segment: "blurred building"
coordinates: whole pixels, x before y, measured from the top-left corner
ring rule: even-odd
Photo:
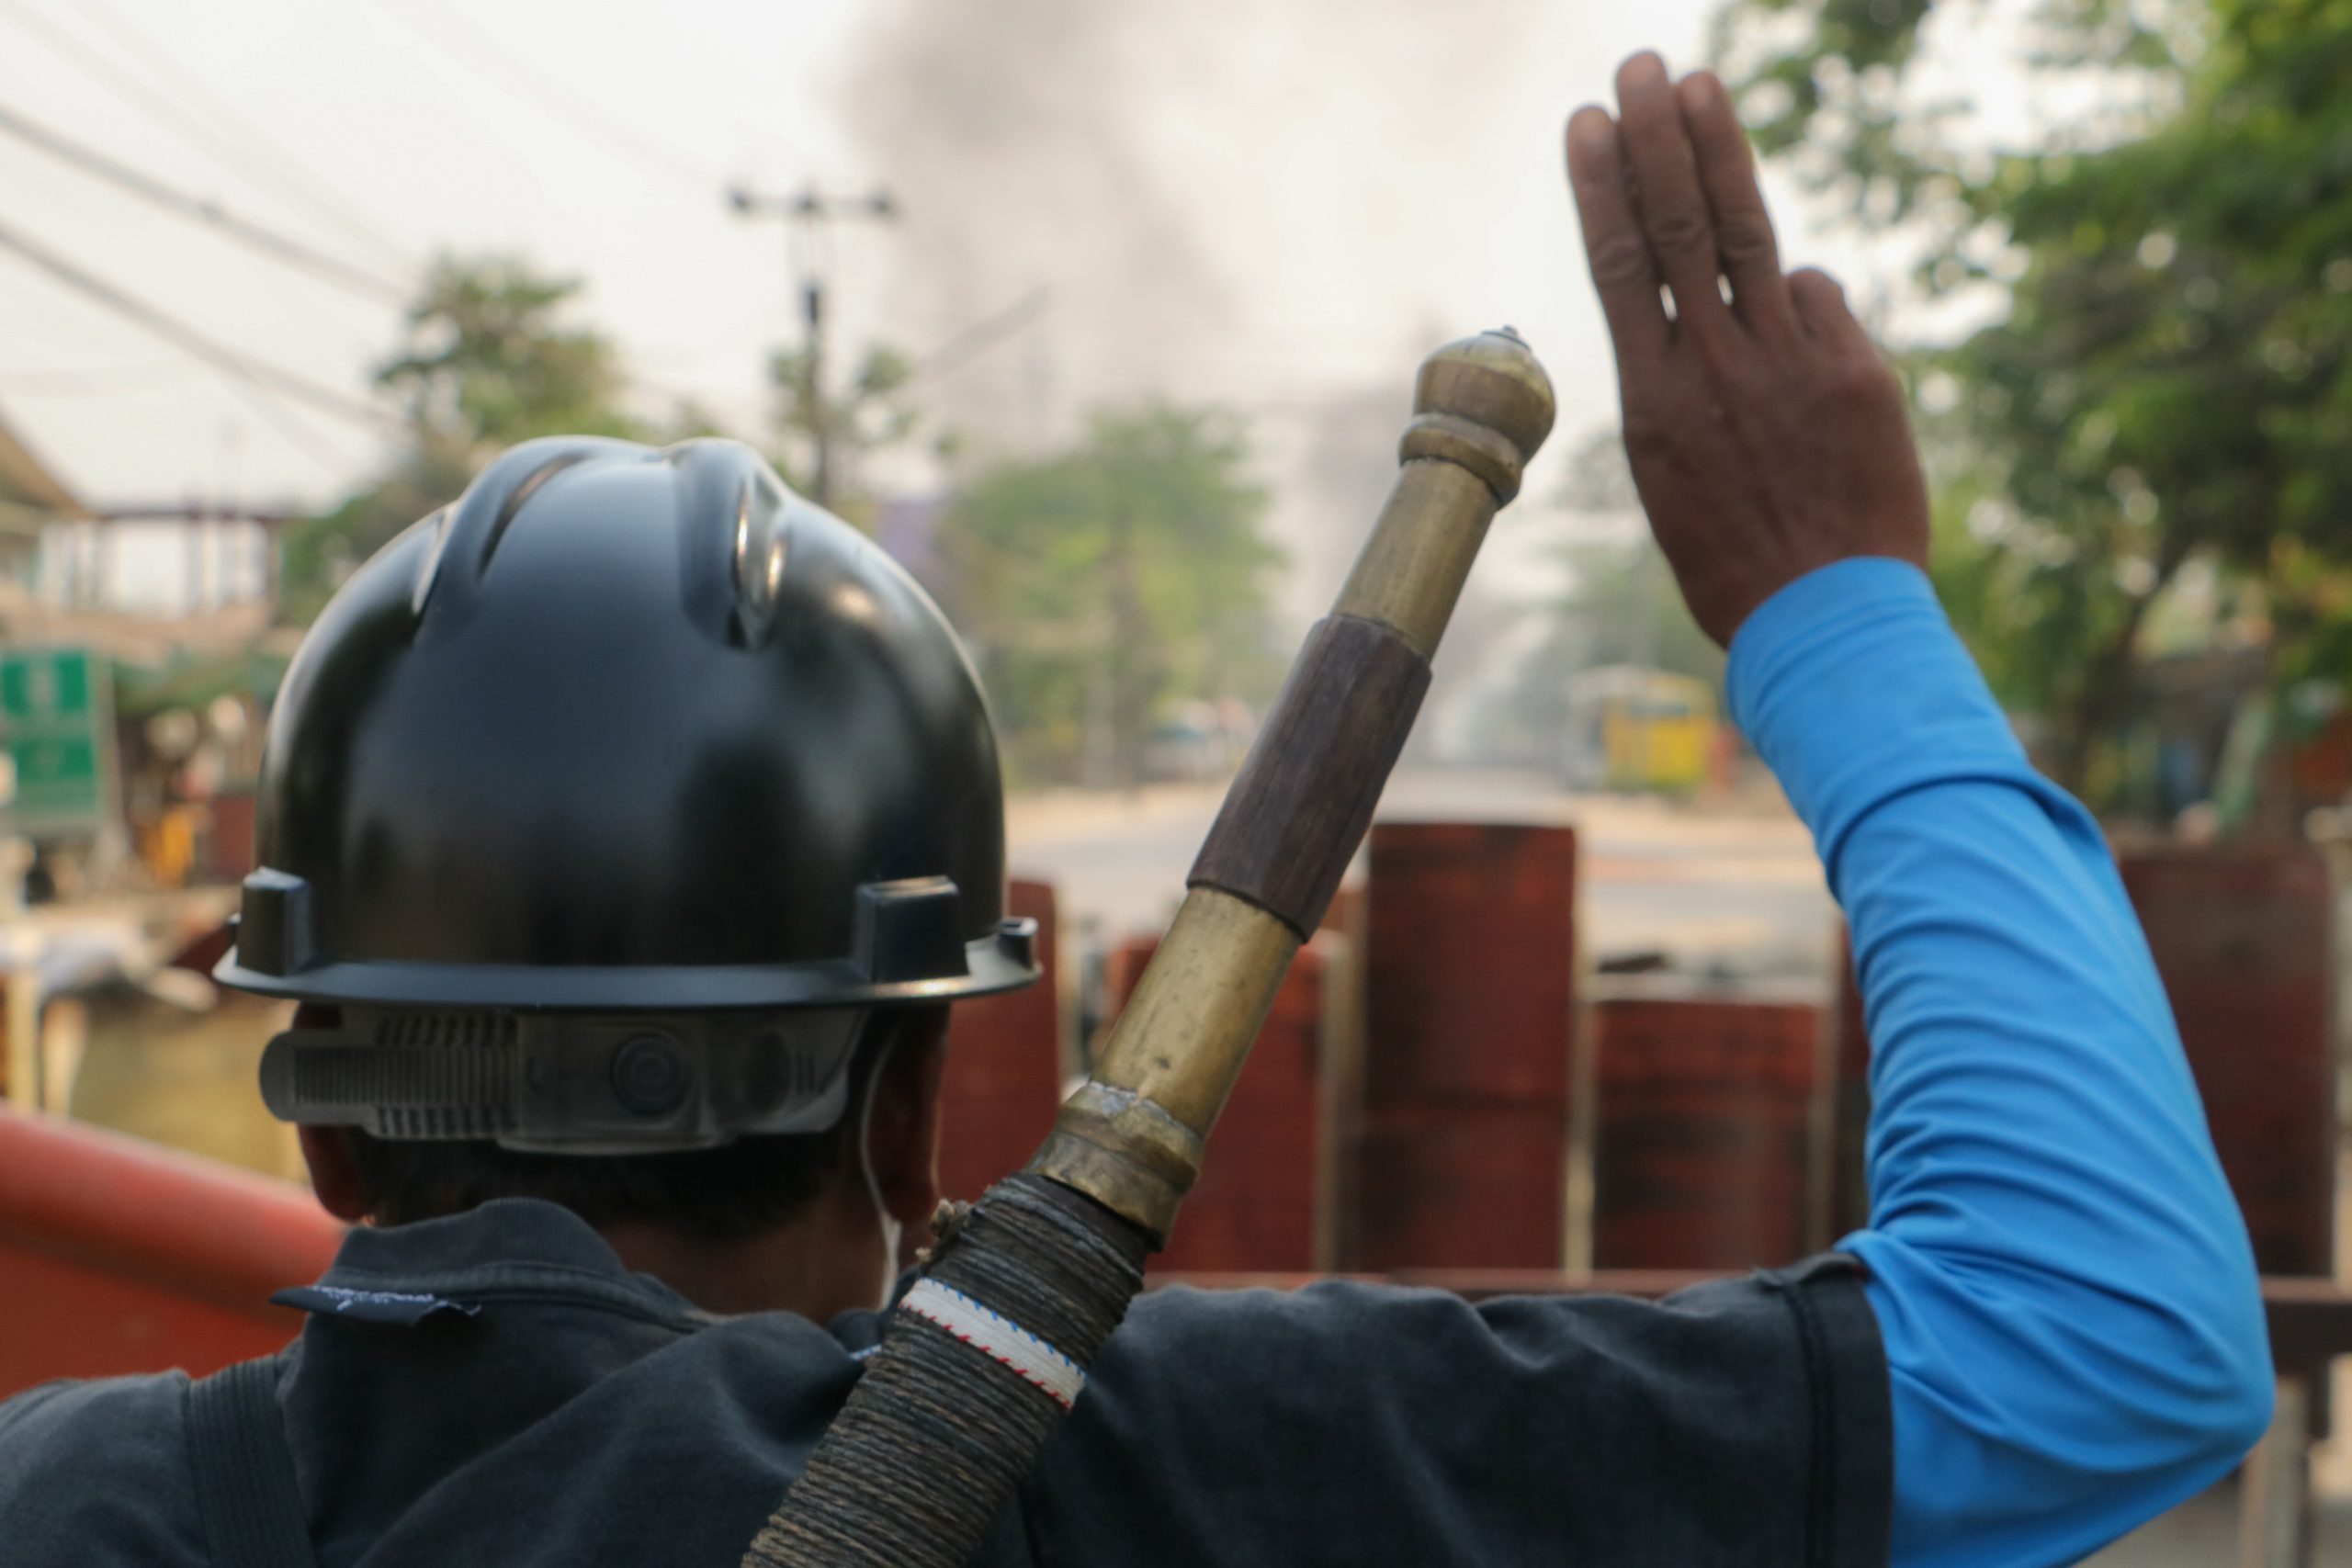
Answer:
[[[89,513],[66,485],[27,446],[0,412],[0,581],[28,592],[35,583],[44,527],[61,518],[85,517]]]

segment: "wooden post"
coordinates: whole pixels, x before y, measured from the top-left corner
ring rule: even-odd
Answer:
[[[2311,1424],[2307,1378],[2302,1375],[2287,1375],[2278,1379],[2273,1418],[2263,1438],[2247,1460],[2242,1472],[2238,1568],[2309,1568],[2312,1545],[2308,1445]]]

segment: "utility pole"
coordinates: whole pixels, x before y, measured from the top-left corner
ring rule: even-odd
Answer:
[[[860,220],[888,221],[898,216],[895,199],[880,187],[864,197],[829,195],[812,184],[790,196],[764,196],[740,183],[726,192],[729,205],[740,217],[781,219],[789,225],[799,278],[805,333],[802,396],[813,449],[810,499],[820,505],[831,506],[832,484],[831,411],[826,399],[824,374],[827,286],[831,257],[827,247],[831,223]]]

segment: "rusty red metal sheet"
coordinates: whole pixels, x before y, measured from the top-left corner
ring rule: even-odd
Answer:
[[[1348,1267],[1380,1269],[1427,1267],[1558,1268],[1565,1260],[1566,1163],[1574,1030],[1577,846],[1571,829],[1516,825],[1380,822],[1370,834],[1364,915],[1364,995],[1357,1137],[1350,1166],[1342,1253]]]
[[[1452,1100],[1565,1104],[1568,1094],[1576,927],[1577,843],[1572,829],[1498,824],[1382,822],[1370,834],[1366,898],[1368,1010],[1363,1089],[1368,1105],[1414,1103],[1434,1095]]]
[[[1796,1002],[1621,995],[1594,1005],[1595,1071],[1594,1267],[1603,1269],[1698,1269],[1782,1265],[1803,1255],[1810,1242],[1807,1218],[1813,1186],[1811,1159],[1820,1082],[1822,1009]]]
[[[343,1228],[297,1188],[60,1120],[0,1110],[0,1301],[6,1302],[5,1332],[0,1332],[0,1396],[44,1381],[180,1368],[199,1375],[232,1361],[276,1350],[300,1328],[300,1314],[266,1304],[270,1292],[315,1279],[332,1262]]]
[[[1352,1269],[1374,1271],[1429,1269],[1559,1269],[1566,1255],[1566,1140],[1560,1109],[1545,1104],[1477,1106],[1441,1103],[1369,1112],[1357,1146],[1355,1167],[1356,1224],[1349,1237]]]
[[[241,882],[254,867],[255,857],[255,794],[250,786],[219,793],[210,803],[208,872],[212,879],[231,883]]]
[[[991,1183],[1023,1166],[1046,1138],[1062,1098],[1065,1067],[1057,981],[1057,937],[1055,891],[1050,884],[1016,879],[1008,886],[1008,913],[1038,920],[1037,949],[1044,974],[1023,989],[958,1004],[953,1010],[941,1093],[942,1134],[939,1165],[942,1190],[948,1198],[976,1200]]]
[[[1151,1261],[1153,1270],[1282,1271],[1315,1269],[1329,1261],[1329,1117],[1322,1079],[1327,967],[1321,955],[1312,945],[1297,954],[1205,1148],[1201,1179],[1186,1199],[1169,1245]],[[1114,1011],[1130,996],[1157,946],[1157,939],[1140,938],[1119,943],[1105,963],[1106,1001]]]
[[[2246,1217],[2260,1269],[2273,1275],[2327,1275],[2333,1273],[2335,1117],[2334,890],[2325,862],[2308,845],[2124,846],[2120,868],[2172,1005],[2223,1166]]]

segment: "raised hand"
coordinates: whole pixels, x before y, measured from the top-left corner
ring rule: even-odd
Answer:
[[[1888,556],[1925,565],[1928,534],[1927,494],[1899,382],[1847,306],[1841,286],[1818,269],[1782,275],[1774,231],[1728,93],[1712,73],[1695,72],[1675,84],[1655,53],[1633,57],[1618,72],[1619,118],[1593,106],[1577,110],[1567,125],[1567,161],[1589,258],[1618,359],[1626,448],[1642,502],[1694,617],[1710,637],[1726,645],[1748,614],[1781,587],[1821,565],[1853,556]]]

